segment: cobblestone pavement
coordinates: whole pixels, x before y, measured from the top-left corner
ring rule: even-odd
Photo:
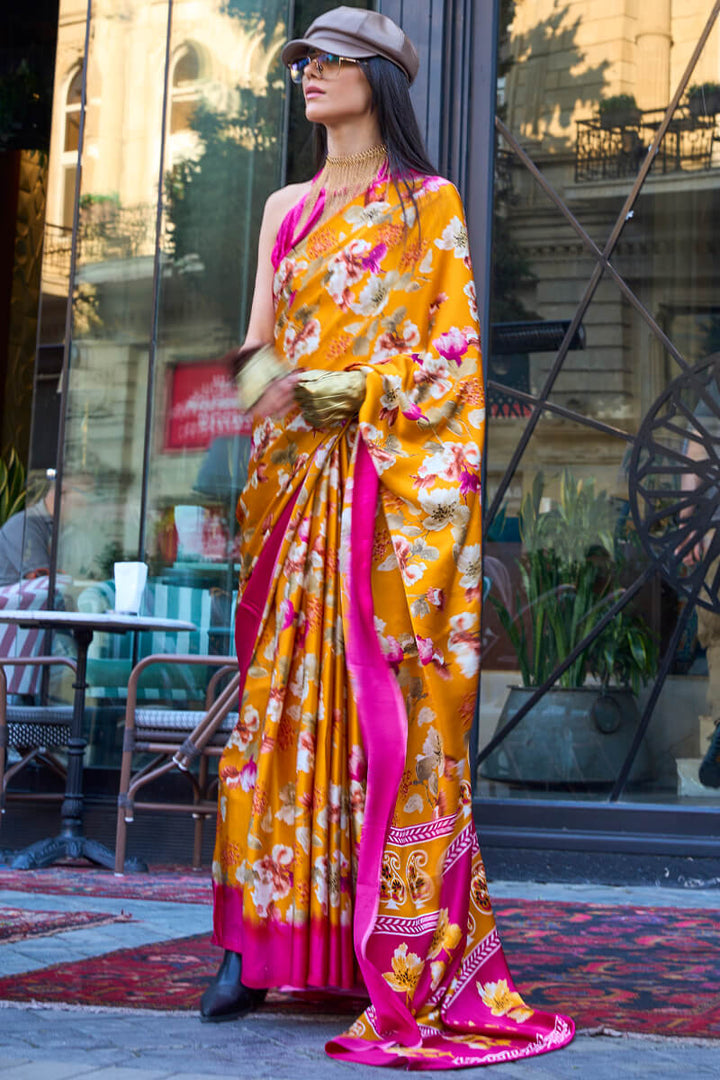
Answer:
[[[334,1062],[324,1055],[324,1042],[338,1031],[341,1018],[260,1014],[238,1022],[215,1025],[201,1024],[193,1014],[0,1003],[0,1080],[85,1080],[209,1080],[220,1076],[245,1080],[321,1080],[331,1077],[380,1078],[378,1069]],[[138,944],[203,932],[210,927],[210,911],[205,906],[95,897],[46,895],[0,891],[0,905],[36,910],[65,910],[128,911],[135,921],[79,930],[0,947],[0,974],[12,974]],[[567,1049],[523,1062],[491,1066],[477,1076],[497,1075],[500,1080],[636,1080],[675,1080],[683,1076],[720,1078],[720,1041],[580,1033]],[[600,903],[720,908],[720,890],[684,890],[657,888],[625,888],[494,882],[490,890],[496,896],[575,900]],[[428,1077],[449,1076],[446,1072],[430,1071]]]
[[[323,1052],[324,1041],[338,1032],[339,1020],[264,1015],[221,1025],[202,1024],[184,1014],[135,1013],[131,1016],[116,1010],[93,1011],[8,1006],[0,1009],[0,1070],[3,1080],[72,1080],[76,1077],[101,1080],[209,1080],[220,1076],[245,1080],[323,1080],[342,1077],[379,1080],[382,1073],[376,1068],[332,1062]],[[568,1048],[523,1062],[491,1066],[478,1075],[497,1074],[499,1080],[611,1080],[645,1078],[676,1080],[683,1076],[716,1078],[720,1075],[720,1042],[705,1040],[596,1036],[580,1034]],[[429,1077],[448,1077],[448,1073],[435,1070],[422,1074]]]

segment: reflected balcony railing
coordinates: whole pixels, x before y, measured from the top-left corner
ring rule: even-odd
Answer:
[[[126,207],[104,204],[82,206],[79,220],[78,235],[78,261],[79,265],[129,259],[153,254],[155,242],[156,214],[155,208],[148,205]],[[46,222],[44,231],[43,270],[46,277],[57,278],[67,282],[70,273],[72,242],[72,228]]]
[[[577,137],[575,157],[575,179],[577,183],[625,178],[636,175],[664,118],[665,109],[638,111],[629,121],[613,124],[608,117],[577,121]],[[697,115],[685,105],[679,106],[672,118],[652,166],[654,175],[715,169],[720,167],[720,129],[717,115]]]
[[[81,264],[123,260],[152,255],[154,251],[156,224],[156,208],[148,203],[131,206],[121,206],[112,199],[96,198],[85,196],[81,201],[78,238],[78,259]]]
[[[43,274],[66,281],[70,274],[72,229],[69,227],[46,223],[44,228],[43,251]]]

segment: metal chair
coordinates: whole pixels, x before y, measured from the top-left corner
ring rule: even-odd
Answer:
[[[39,802],[63,799],[63,793],[32,793],[8,792],[8,783],[32,761],[38,761],[48,766],[51,770],[64,779],[66,770],[54,752],[67,746],[73,710],[71,706],[58,705],[8,704],[8,682],[5,667],[29,667],[48,668],[52,666],[65,666],[75,672],[76,664],[71,658],[63,656],[36,656],[32,657],[3,657],[0,666],[0,815],[5,814],[6,800]],[[20,755],[20,759],[7,766],[8,748],[15,749]]]
[[[195,822],[192,866],[197,869],[200,865],[203,828],[206,818],[215,816],[218,804],[211,794],[218,780],[208,775],[210,757],[219,757],[238,718],[237,707],[240,678],[237,657],[212,655],[166,655],[154,654],[144,658],[132,669],[128,684],[118,805],[115,862],[115,874],[124,873],[127,839],[127,825],[133,821],[136,810],[170,813],[191,813]],[[138,685],[143,673],[155,664],[176,665],[199,664],[218,668],[209,681],[204,710],[180,710],[160,707],[138,708]],[[139,801],[135,797],[139,790],[176,767],[186,775],[192,788],[193,802]],[[133,772],[135,755],[154,755]],[[197,775],[189,770],[194,758],[199,758]],[[226,685],[220,690],[221,682],[230,676]]]

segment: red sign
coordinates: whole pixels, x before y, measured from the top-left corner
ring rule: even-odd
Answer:
[[[174,365],[169,372],[169,397],[164,446],[165,450],[205,450],[215,438],[222,436],[248,435],[252,426],[251,418],[239,410],[234,388],[224,364],[212,361]]]

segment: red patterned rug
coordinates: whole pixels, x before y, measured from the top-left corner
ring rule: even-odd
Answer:
[[[560,902],[498,900],[495,909],[507,956],[521,992],[536,1007],[557,1010],[572,1015],[580,1029],[603,1028],[634,1032],[720,1038],[720,929],[716,912]],[[172,1010],[196,1010],[202,990],[218,966],[220,952],[204,935],[111,953],[91,959],[0,980],[0,999]],[[354,1015],[362,1008],[362,1001],[318,996],[312,999],[272,993],[264,1006],[265,1011]]]
[[[212,902],[212,892],[210,869],[206,867],[196,872],[166,865],[150,867],[150,873],[128,873],[117,878],[110,872],[80,865],[74,866],[62,866],[36,870],[15,870],[0,867],[0,889],[54,895],[85,895],[121,898],[208,904]]]
[[[130,920],[131,916],[125,914],[117,915],[104,913],[80,912],[30,911],[0,906],[0,943],[8,943],[20,941],[32,937],[46,936],[76,929],[99,926],[111,923]]]

